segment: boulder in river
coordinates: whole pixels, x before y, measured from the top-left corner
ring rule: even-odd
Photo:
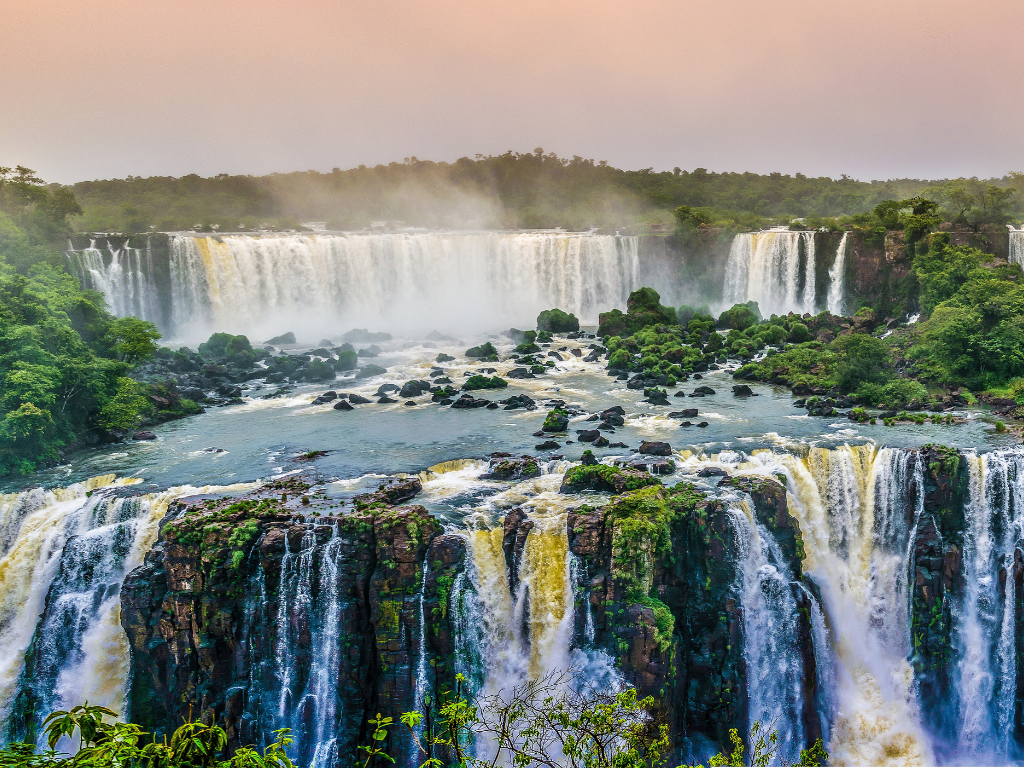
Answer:
[[[703,385],[696,388],[691,396],[695,397],[698,396],[702,397],[705,396],[712,396],[716,394],[715,390],[709,386]]]
[[[542,473],[537,457],[527,456],[518,457],[495,457],[490,459],[488,471],[482,477],[487,479],[510,480],[517,480],[536,477]]]
[[[471,395],[465,392],[460,398],[451,404],[451,407],[457,409],[466,409],[481,408],[487,406],[491,401],[480,398],[475,398]]]
[[[601,437],[599,430],[577,430],[578,438],[577,437],[578,442],[592,443]]]
[[[348,402],[355,404],[367,404],[371,402],[371,400],[358,394],[351,394],[348,398]]]
[[[378,389],[376,393],[377,397],[383,396],[391,392],[399,391],[400,388],[397,385],[388,383],[389,384],[382,384]]]
[[[568,413],[558,405],[549,411],[542,427],[543,432],[566,432],[569,422]]]
[[[536,405],[534,400],[527,395],[515,395],[499,402],[504,405],[504,410],[515,410],[521,408],[529,410],[536,410]]]
[[[535,446],[535,450],[541,451],[552,450],[561,447],[559,443],[551,440],[548,440],[544,442]]]
[[[603,436],[599,436],[593,443],[594,447],[598,447],[600,448],[604,447],[608,447],[610,444],[607,438]]]
[[[285,332],[287,333],[271,338],[264,343],[271,345],[289,345],[296,344],[296,335],[292,332]]]
[[[754,394],[751,389],[749,385],[743,384],[738,385],[732,385],[732,392],[734,396],[750,396]]]
[[[349,404],[349,402],[345,400],[338,400],[333,407],[335,410],[344,411],[349,411],[354,410],[353,406]]]
[[[698,416],[698,409],[694,408],[689,408],[674,412],[668,413],[669,417],[676,418],[692,418]]]
[[[388,479],[381,483],[376,492],[354,496],[354,503],[358,507],[380,502],[392,506],[401,504],[415,497],[422,489],[422,483],[416,476],[399,479]]]
[[[537,377],[527,369],[522,367],[512,369],[505,375],[509,379],[530,379]]]
[[[317,397],[312,403],[312,405],[319,405],[328,403],[337,399],[337,392],[330,390]]]
[[[435,359],[435,363],[442,363],[454,361],[456,358],[452,356],[443,353],[439,353]]]
[[[392,404],[398,402],[398,401],[386,395],[379,397],[378,404]]]
[[[728,472],[722,468],[716,467],[706,467],[697,472],[697,476],[702,478],[715,477],[723,477],[728,476]]]
[[[137,441],[156,440],[157,436],[151,431],[142,430],[134,433],[133,439]]]
[[[645,455],[662,456],[672,456],[672,450],[670,444],[666,442],[648,441],[642,441],[641,445],[638,452]]]

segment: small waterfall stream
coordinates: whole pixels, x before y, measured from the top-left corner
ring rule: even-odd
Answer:
[[[1010,228],[1009,234],[1008,261],[1011,263],[1015,263],[1024,267],[1024,228],[1020,229],[1016,229]]]
[[[829,271],[829,283],[827,299],[827,310],[834,315],[843,315],[845,292],[845,275],[848,232],[843,232],[833,264]]]
[[[97,247],[97,240],[92,240],[89,247],[78,251],[70,248],[66,254],[71,264],[72,271],[80,280],[83,287],[98,291],[103,294],[112,313],[119,317],[134,316],[157,323],[162,321],[157,288],[154,279],[153,257],[148,245],[145,250],[126,246],[117,249],[105,241],[103,248]]]

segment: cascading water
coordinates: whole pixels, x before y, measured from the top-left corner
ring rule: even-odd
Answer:
[[[1024,267],[1024,228],[1020,229],[1016,229],[1010,228],[1009,235],[1008,260],[1011,263],[1015,263]]]
[[[118,249],[105,242],[105,248],[98,248],[94,239],[89,247],[79,251],[70,248],[66,253],[74,272],[79,278],[83,287],[92,289],[102,293],[111,312],[118,317],[134,316],[157,323],[162,321],[157,289],[154,279],[153,257],[148,245],[145,250],[127,246]]]
[[[829,271],[829,285],[827,299],[827,310],[834,315],[843,315],[845,288],[845,266],[848,232],[843,232],[833,264]]]
[[[0,505],[4,526],[16,531],[0,561],[0,640],[5,652],[0,658],[0,722],[6,723],[4,738],[23,737],[27,719],[88,700],[123,713],[130,660],[128,642],[120,623],[120,588],[125,576],[139,565],[156,540],[159,523],[173,500],[194,493],[250,488],[252,484],[217,488],[176,487],[160,493],[123,497],[114,496],[107,490],[139,482],[106,476],[47,493],[36,490],[4,497]],[[30,666],[26,666],[25,650],[33,643]],[[11,718],[15,698],[19,701],[19,717]]]
[[[734,238],[726,266],[724,293],[724,301],[727,306],[752,300],[757,301],[762,315],[815,312],[815,249],[814,232],[796,232],[783,229],[776,229],[762,232],[737,234]]]
[[[335,527],[329,542],[318,548],[316,533],[309,529],[302,538],[299,553],[287,550],[282,561],[278,599],[276,665],[280,687],[276,714],[278,727],[290,727],[295,735],[302,764],[317,768],[331,768],[338,760],[336,737],[337,727],[342,714],[337,685],[342,626],[338,576],[343,543]],[[308,673],[304,675],[302,659],[309,656]]]
[[[907,490],[913,481],[920,490],[922,483],[915,453],[891,449],[878,450],[869,445],[831,450],[812,448],[805,461],[791,456],[780,457],[787,476],[791,511],[800,523],[805,549],[804,568],[820,589],[832,635],[836,664],[835,713],[828,750],[834,763],[852,765],[931,764],[931,743],[922,726],[913,668],[908,661],[910,650],[907,583],[913,527],[921,507],[906,508]]]
[[[798,606],[792,590],[796,585],[778,545],[768,531],[754,519],[748,499],[730,505],[731,520],[736,534],[739,579],[736,587],[743,608],[744,650],[747,672],[749,725],[756,721],[767,728],[776,728],[779,733],[779,753],[783,755],[798,754],[805,744],[802,723],[804,669],[798,643]]]
[[[596,323],[598,313],[614,306],[623,307],[630,291],[638,287],[638,238],[578,233],[541,232],[533,233],[449,233],[246,236],[205,237],[178,235],[171,237],[172,331],[177,338],[203,338],[213,330],[245,333],[256,339],[290,330],[321,336],[359,324],[393,329],[430,327],[476,331],[516,323],[554,306],[576,314],[583,322]]]
[[[1016,615],[1016,586],[1012,574],[1016,550],[1024,545],[1024,453],[999,451],[983,455],[968,455],[969,497],[966,509],[963,555],[964,592],[954,607],[954,642],[959,660],[954,674],[959,727],[957,737],[960,753],[972,759],[991,760],[1011,754],[1017,680]]]

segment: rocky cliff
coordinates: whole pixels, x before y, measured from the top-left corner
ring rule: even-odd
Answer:
[[[424,666],[430,690],[451,688],[453,643],[446,604],[453,573],[462,568],[464,540],[443,534],[440,526],[421,506],[389,506],[379,501],[344,516],[300,516],[310,487],[295,479],[273,483],[242,499],[183,499],[162,531],[160,543],[126,581],[122,595],[122,621],[132,649],[131,719],[158,734],[169,732],[190,715],[225,727],[232,747],[264,741],[275,727],[291,727],[304,751],[299,757],[307,765],[318,742],[337,737],[336,752],[347,760],[366,739],[366,720],[378,712],[397,719],[402,712],[414,709],[422,606],[428,660]],[[392,731],[391,755],[402,759],[411,746],[398,729]],[[329,647],[341,647],[332,658]],[[424,580],[423,563],[430,565]]]

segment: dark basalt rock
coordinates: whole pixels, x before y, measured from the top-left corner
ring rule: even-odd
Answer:
[[[704,385],[696,388],[690,396],[695,397],[712,396],[716,394],[715,390],[708,386]]]
[[[498,402],[504,405],[504,410],[515,410],[521,408],[529,410],[536,410],[536,405],[534,400],[527,395],[516,395]]]
[[[308,676],[311,660],[307,651],[318,610],[326,604],[325,585],[312,582],[312,602],[288,602],[287,636],[279,635],[280,576],[286,553],[312,548],[312,563],[331,556],[336,564],[337,631],[343,648],[333,680],[340,720],[335,731],[339,754],[356,754],[356,746],[364,742],[366,719],[378,713],[394,718],[415,706],[416,638],[422,609],[431,688],[442,689],[454,686],[455,633],[448,607],[450,585],[465,566],[465,539],[450,534],[421,507],[378,507],[329,519],[329,524],[296,521],[279,500],[282,491],[293,497],[309,486],[278,481],[252,496],[266,503],[258,511],[220,512],[241,499],[218,499],[214,508],[182,499],[145,564],[128,575],[121,590],[121,620],[131,651],[128,718],[161,739],[190,717],[223,727],[229,751],[272,737],[259,723],[258,697],[245,694],[253,684],[266,691],[266,681],[253,675],[254,664],[274,658],[275,649],[287,644],[297,675]],[[415,758],[404,741],[395,741],[388,752],[404,765]],[[255,575],[262,571],[267,588],[261,594]],[[431,565],[425,579],[421,566],[425,560]],[[252,524],[250,537],[236,535]]]
[[[376,492],[354,496],[354,503],[358,506],[365,506],[376,503],[381,502],[391,506],[402,504],[414,498],[422,489],[422,482],[416,476],[404,479],[390,479],[383,482]]]
[[[645,455],[662,456],[672,456],[672,450],[670,444],[666,442],[646,441],[642,441],[641,445],[638,452]]]
[[[548,440],[544,442],[535,446],[535,450],[542,451],[551,450],[556,449],[561,447],[559,443],[551,440]]]
[[[705,467],[697,472],[697,476],[704,478],[711,477],[727,477],[728,473],[726,470],[718,467]]]
[[[532,379],[537,377],[526,368],[518,367],[510,370],[505,376],[509,379]]]
[[[601,436],[599,430],[577,430],[577,442],[583,442],[590,443],[598,440]]]
[[[378,404],[393,404],[399,401],[384,395],[386,396],[382,396],[377,400]]]
[[[350,411],[355,409],[353,407],[349,402],[345,400],[338,400],[333,407],[334,410],[345,411]]]
[[[526,512],[517,507],[507,513],[503,522],[503,535],[502,548],[505,560],[511,594],[515,595],[518,590],[520,565],[522,561],[522,555],[529,532],[535,527],[535,523],[527,518]],[[524,636],[529,636],[528,623]],[[527,623],[526,616],[523,623]]]
[[[541,472],[537,457],[527,456],[505,457],[492,458],[489,463],[488,472],[481,476],[488,479],[507,480],[519,480],[539,476]]]
[[[704,421],[698,423],[695,425],[699,428],[705,428],[710,425],[709,424],[708,422]]]
[[[451,408],[462,409],[469,409],[486,407],[491,401],[480,398],[474,398],[471,394],[465,393],[457,400],[451,404]]]
[[[690,408],[688,409],[684,409],[680,411],[672,412],[667,415],[672,418],[692,418],[698,416],[698,409],[694,408]]]
[[[348,398],[348,402],[355,404],[367,404],[371,402],[371,400],[358,394],[350,394]]]
[[[610,443],[607,438],[603,436],[599,436],[593,443],[594,447],[602,448],[604,447],[608,447]]]
[[[414,398],[430,390],[431,386],[429,383],[421,380],[412,380],[404,383],[400,390],[400,397],[405,398]]]
[[[376,394],[378,397],[383,396],[391,392],[398,392],[401,388],[394,384],[386,383],[388,384],[383,384],[377,389]]]
[[[328,403],[336,400],[338,396],[335,391],[331,390],[320,395],[312,401],[311,405],[319,405]]]
[[[743,384],[739,385],[732,385],[732,392],[734,396],[750,396],[754,394],[749,385]]]
[[[156,434],[151,431],[142,430],[140,431],[136,431],[133,436],[133,440],[139,441],[156,440],[157,438]]]

